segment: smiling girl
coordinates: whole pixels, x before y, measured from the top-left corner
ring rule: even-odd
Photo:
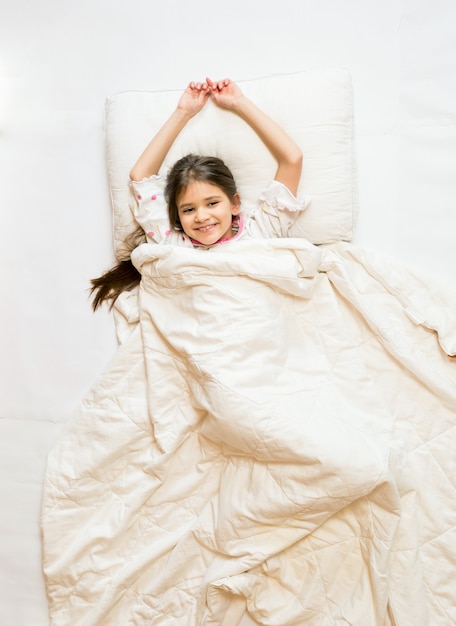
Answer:
[[[309,198],[298,200],[296,196],[302,168],[302,154],[300,149],[285,131],[243,94],[239,86],[229,79],[215,82],[208,78],[203,83],[190,83],[182,95],[175,110],[147,146],[130,172],[130,187],[134,200],[133,214],[146,235],[146,240],[151,243],[186,246],[209,249],[215,245],[226,244],[242,238],[286,237],[292,224],[309,203]],[[211,156],[188,155],[177,161],[171,169],[165,182],[158,172],[170,148],[184,127],[207,103],[210,98],[215,104],[236,114],[253,129],[278,163],[274,179],[260,196],[258,209],[249,216],[241,215],[241,200],[232,173],[221,159]],[[95,309],[105,300],[114,301],[123,290],[132,288],[140,281],[140,276],[129,260],[120,262],[117,266],[91,282]]]

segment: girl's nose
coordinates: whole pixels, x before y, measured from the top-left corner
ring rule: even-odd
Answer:
[[[208,216],[206,211],[202,208],[198,208],[195,213],[195,220],[198,222],[202,222],[206,220],[207,220]]]

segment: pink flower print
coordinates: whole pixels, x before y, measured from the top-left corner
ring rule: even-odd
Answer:
[[[154,193],[151,197],[152,202],[153,201],[157,199],[157,195],[155,194]]]
[[[155,236],[155,232],[151,231],[150,231],[147,233],[149,237],[153,238]]]
[[[141,200],[142,198],[142,196],[138,194],[137,197],[138,200]]]
[[[165,236],[169,236],[171,231],[169,229],[165,231]]]

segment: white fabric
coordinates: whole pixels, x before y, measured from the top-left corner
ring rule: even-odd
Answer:
[[[353,130],[353,92],[349,71],[342,69],[326,69],[273,76],[240,82],[243,92],[288,131],[304,152],[303,173],[298,194],[311,194],[312,202],[308,210],[299,217],[292,229],[292,237],[304,237],[315,244],[351,239],[358,208],[358,197]],[[106,100],[106,146],[109,181],[113,210],[114,239],[117,257],[124,258],[130,254],[125,245],[125,236],[136,227],[131,212],[128,186],[130,169],[151,138],[159,129],[175,108],[182,91],[125,92],[114,95]],[[165,175],[171,165],[179,158],[190,152],[222,158],[231,169],[238,186],[244,211],[249,214],[255,207],[260,193],[274,176],[276,164],[271,154],[252,130],[234,114],[219,108],[209,101],[202,111],[190,121],[180,134],[166,157],[160,172]]]
[[[456,558],[456,517],[453,458],[456,429],[456,363],[446,352],[455,352],[456,328],[451,298],[429,289],[414,300],[418,278],[388,260],[342,243],[318,248],[303,239],[243,241],[207,251],[143,244],[132,256],[143,277],[139,293],[122,297],[122,346],[107,372],[90,392],[50,455],[43,504],[44,561],[53,626],[112,626],[125,623],[188,626],[237,625],[244,610],[260,624],[303,625],[449,626],[456,618],[451,588]]]
[[[251,208],[251,213],[243,217],[236,239],[247,237],[254,238],[287,237],[292,226],[300,215],[308,206],[311,200],[308,196],[298,199],[282,183],[273,180],[260,195],[256,206]],[[170,225],[166,201],[164,197],[164,186],[165,182],[161,176],[154,175],[139,182],[131,181],[130,185],[132,210],[135,220],[142,228],[149,243],[192,246],[192,240],[181,231],[175,231]]]

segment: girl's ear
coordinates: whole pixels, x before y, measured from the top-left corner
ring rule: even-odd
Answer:
[[[241,205],[241,199],[239,193],[234,194],[232,210],[232,216],[237,215],[240,213]]]

